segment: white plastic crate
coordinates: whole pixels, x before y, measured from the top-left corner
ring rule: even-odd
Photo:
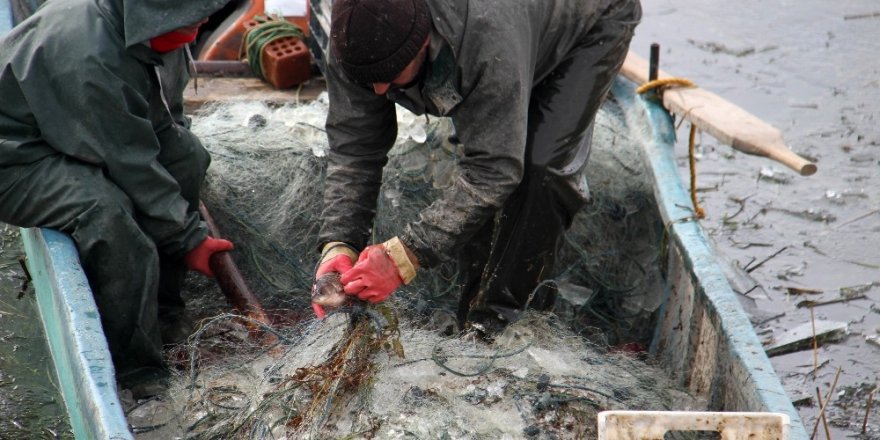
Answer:
[[[663,440],[666,432],[683,431],[714,431],[719,433],[722,440],[787,440],[790,421],[788,415],[776,413],[750,412],[698,412],[676,411],[605,411],[598,414],[598,440]]]

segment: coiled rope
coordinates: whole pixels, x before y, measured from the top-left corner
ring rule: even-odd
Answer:
[[[277,15],[271,16],[258,15],[253,18],[258,24],[245,32],[242,40],[241,57],[246,58],[253,72],[261,78],[265,78],[262,68],[263,55],[265,46],[276,40],[287,37],[292,37],[304,40],[305,38],[304,32],[296,25]]]
[[[699,205],[696,193],[696,171],[695,144],[696,126],[691,122],[689,137],[689,146],[688,144],[689,158],[690,186],[690,194],[694,210],[695,217],[701,219],[705,217],[705,210]],[[660,94],[667,88],[678,87],[692,88],[697,86],[691,81],[685,78],[669,77],[650,81],[636,88],[637,93],[642,94],[648,91],[657,89]]]

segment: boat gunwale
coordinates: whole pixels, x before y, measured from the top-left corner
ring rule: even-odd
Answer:
[[[753,391],[764,408],[759,410],[788,415],[791,424],[788,434],[789,440],[806,440],[808,436],[798,413],[789,399],[744,310],[718,262],[716,252],[710,243],[705,231],[695,216],[689,193],[685,187],[674,154],[675,134],[672,116],[661,104],[653,93],[636,96],[621,89],[627,87],[636,88],[636,84],[619,76],[612,89],[615,96],[636,101],[643,107],[651,129],[651,140],[645,144],[645,158],[647,167],[653,178],[656,204],[660,213],[670,245],[675,245],[687,269],[695,291],[713,323],[718,326],[717,331],[730,357],[728,362],[737,362],[747,373]],[[651,346],[652,353],[657,350],[661,326],[659,322]],[[663,317],[668,301],[664,297],[659,315]],[[747,408],[752,412],[759,409]]]
[[[53,362],[60,391],[66,406],[71,427],[76,438],[125,440],[133,438],[116,391],[115,371],[109,349],[89,283],[82,268],[76,246],[68,235],[49,228],[21,228],[20,232],[27,256],[27,267],[35,287],[37,303]]]

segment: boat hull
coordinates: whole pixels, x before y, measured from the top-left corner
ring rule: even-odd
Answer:
[[[33,228],[20,230],[27,257],[27,267],[35,288],[37,302],[55,369],[61,394],[65,403],[74,435],[78,439],[104,439],[123,440],[132,438],[117,394],[114,368],[97,309],[86,276],[82,269],[76,247],[67,235],[50,229]]]
[[[693,395],[707,399],[710,411],[750,411],[783,413],[790,418],[789,439],[801,440],[808,438],[798,414],[784,390],[749,320],[724,274],[717,255],[691,209],[690,196],[681,179],[673,152],[675,136],[671,115],[652,97],[635,96],[625,88],[635,89],[635,83],[621,79],[616,82],[612,93],[626,105],[642,105],[652,131],[652,140],[644,144],[647,169],[653,176],[655,201],[665,226],[666,242],[666,261],[664,297],[651,349],[679,385],[687,388]]]
[[[717,257],[704,231],[689,208],[691,201],[680,177],[674,154],[675,134],[671,117],[655,98],[635,96],[633,83],[621,77],[613,85],[612,93],[620,105],[637,111],[624,113],[641,115],[639,120],[628,121],[629,125],[648,124],[650,134],[643,146],[648,169],[653,179],[655,203],[664,225],[664,297],[650,350],[667,369],[677,385],[706,400],[710,411],[742,411],[782,413],[790,418],[789,438],[799,440],[808,438],[798,415],[785,393],[751,325],[723,273]],[[56,368],[77,438],[131,438],[116,394],[113,367],[87,281],[80,267],[74,244],[65,236],[49,229],[22,230],[31,272],[35,277],[42,318],[46,326]],[[312,24],[318,28],[326,25],[325,0],[312,1]],[[321,29],[313,29],[315,54],[320,61],[322,52]]]
[[[681,180],[673,154],[674,132],[670,115],[656,102],[633,94],[634,84],[622,78],[615,82],[612,93],[623,106],[642,106],[651,128],[653,138],[644,144],[647,167],[653,178],[656,205],[665,226],[665,281],[664,298],[650,350],[665,367],[677,384],[707,401],[709,411],[757,411],[783,413],[791,419],[790,439],[806,439],[806,433],[797,413],[783,389],[753,329],[724,274],[704,230],[692,215],[689,195]],[[115,390],[113,367],[87,281],[81,269],[74,244],[64,235],[48,229],[24,229],[22,234],[28,256],[28,266],[35,281],[42,318],[45,325],[62,390],[77,438],[130,438]]]

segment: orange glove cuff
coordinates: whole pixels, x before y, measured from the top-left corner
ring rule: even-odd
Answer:
[[[329,242],[323,246],[321,258],[319,264],[319,266],[324,263],[331,260],[341,254],[349,256],[352,261],[357,261],[358,257],[358,253],[349,245],[347,243],[339,242]]]
[[[404,284],[409,284],[415,278],[418,267],[418,263],[402,241],[398,237],[394,237],[382,244],[386,253],[396,265]]]

